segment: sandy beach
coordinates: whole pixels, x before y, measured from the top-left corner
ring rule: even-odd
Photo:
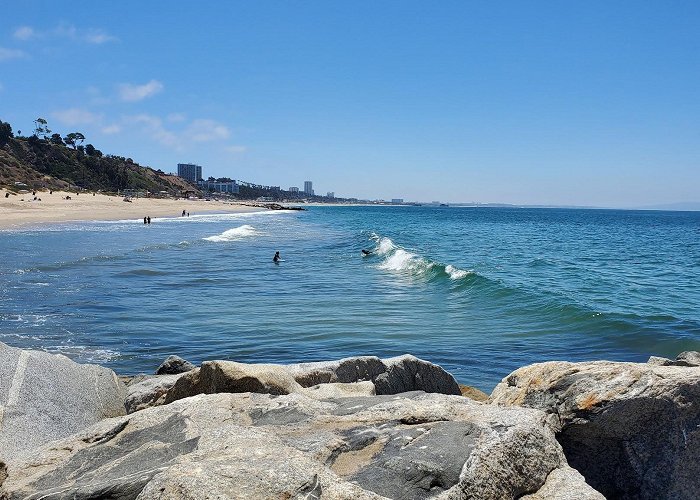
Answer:
[[[36,201],[32,192],[20,194],[11,193],[6,197],[7,190],[1,189],[0,194],[0,229],[11,229],[36,224],[68,221],[142,219],[148,215],[152,218],[181,216],[183,209],[191,215],[206,213],[231,213],[260,211],[261,208],[226,202],[197,200],[177,199],[133,198],[131,202],[125,202],[123,197],[111,196],[86,192],[80,194],[57,191],[36,191]]]

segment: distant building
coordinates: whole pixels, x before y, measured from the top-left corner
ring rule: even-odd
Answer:
[[[335,197],[334,192],[327,192],[327,198],[333,198]]]
[[[203,191],[208,192],[217,192],[235,194],[239,194],[239,185],[234,181],[228,182],[208,181],[200,180],[197,184]]]
[[[394,204],[400,204],[404,202],[404,200],[400,198],[396,198],[391,200],[391,202]]]
[[[299,192],[299,188],[297,187],[290,187],[288,191],[293,193],[297,193]]]
[[[314,195],[313,186],[313,185],[312,181],[305,181],[304,184],[304,193],[308,195]]]
[[[193,183],[197,183],[202,177],[202,167],[198,165],[192,164],[178,164],[178,176]]]

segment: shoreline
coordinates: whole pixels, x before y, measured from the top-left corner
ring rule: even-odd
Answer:
[[[244,203],[180,199],[146,198],[133,198],[131,202],[125,202],[123,197],[94,193],[85,193],[77,194],[73,192],[55,191],[51,194],[47,191],[36,191],[36,202],[31,192],[20,194],[0,188],[0,230],[23,229],[31,226],[55,223],[87,221],[141,220],[145,217],[181,217],[183,209],[193,215],[220,213],[245,213],[261,211],[260,207],[249,206]]]

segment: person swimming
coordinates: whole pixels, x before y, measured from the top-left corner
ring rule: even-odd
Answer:
[[[365,256],[372,255],[373,252],[370,250],[362,249],[361,251],[364,257]]]
[[[273,258],[273,262],[277,263],[281,260],[280,253],[281,252],[277,251],[276,252]]]

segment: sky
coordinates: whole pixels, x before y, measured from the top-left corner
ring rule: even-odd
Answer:
[[[201,164],[204,176],[227,177],[286,189],[312,179],[316,193],[369,199],[626,207],[700,200],[700,2],[694,1],[527,1],[378,1],[352,0],[167,2],[163,1],[77,2],[66,3],[24,0],[4,9],[0,22],[0,118],[28,136],[37,117],[44,117],[54,133],[82,132],[95,148],[171,173],[179,162]]]

